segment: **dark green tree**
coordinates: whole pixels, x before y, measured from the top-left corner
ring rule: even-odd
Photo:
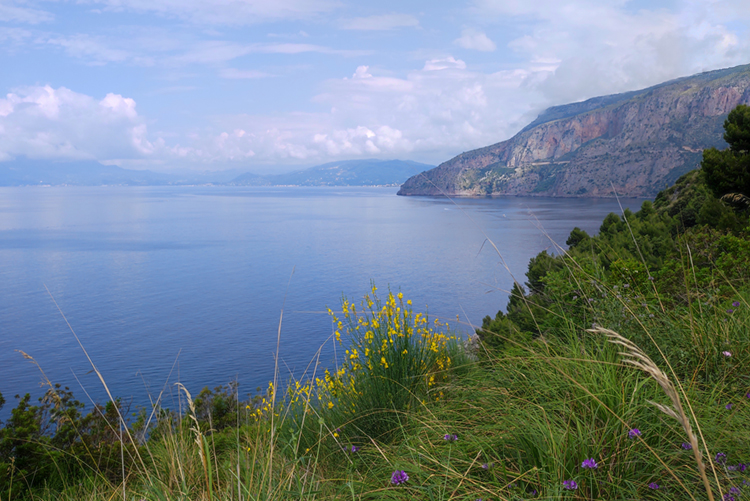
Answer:
[[[740,105],[730,112],[724,124],[725,133],[723,137],[729,145],[728,149],[719,151],[715,148],[711,148],[704,151],[701,167],[705,177],[706,185],[716,197],[738,193],[746,197],[750,195],[750,106]]]

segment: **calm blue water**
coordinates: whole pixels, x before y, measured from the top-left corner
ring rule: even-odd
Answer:
[[[505,305],[512,280],[496,252],[485,241],[484,233],[494,241],[511,271],[523,282],[528,258],[553,246],[540,227],[561,244],[575,225],[594,233],[607,213],[620,210],[615,200],[519,198],[459,199],[456,205],[443,198],[396,197],[396,188],[277,188],[151,187],[35,188],[0,188],[0,391],[7,397],[26,392],[41,395],[39,370],[14,350],[21,350],[33,356],[51,380],[71,387],[80,399],[87,400],[77,381],[99,402],[106,398],[85,357],[46,290],[45,284],[108,382],[112,393],[140,405],[167,387],[165,406],[173,406],[174,382],[179,380],[194,392],[238,379],[245,394],[271,379],[279,318],[286,292],[280,351],[282,372],[300,374],[332,331],[325,307],[338,308],[342,294],[359,301],[373,279],[381,291],[400,289],[421,310],[428,304],[431,315],[454,321],[459,314],[465,332]],[[328,342],[321,361],[331,364],[332,344]],[[623,200],[623,205],[637,210],[641,200]]]

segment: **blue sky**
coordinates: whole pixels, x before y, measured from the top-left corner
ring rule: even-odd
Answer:
[[[745,0],[711,1],[537,0],[404,1],[356,2],[329,0],[0,0],[0,151],[0,162],[25,157],[55,161],[90,160],[125,167],[162,171],[238,169],[261,172],[283,171],[336,160],[360,158],[401,158],[437,164],[461,152],[508,139],[548,106],[639,88],[702,71],[750,63],[750,11]]]

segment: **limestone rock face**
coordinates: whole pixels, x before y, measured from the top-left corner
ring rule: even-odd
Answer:
[[[527,127],[510,139],[490,146],[463,153],[435,168],[409,178],[401,187],[398,195],[457,195],[462,196],[507,195],[574,197],[599,197],[620,196],[649,197],[673,183],[677,178],[700,164],[703,149],[711,147],[724,148],[723,123],[728,113],[739,104],[750,104],[750,64],[682,78],[639,91],[595,98],[583,102],[549,108]]]

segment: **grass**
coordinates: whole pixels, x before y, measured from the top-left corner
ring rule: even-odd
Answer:
[[[596,301],[559,305],[560,317],[555,334],[532,338],[508,329],[507,334],[484,333],[502,338],[500,344],[486,341],[470,352],[448,327],[412,311],[410,301],[390,292],[379,300],[374,286],[358,307],[344,298],[341,313],[330,312],[346,354],[338,368],[325,369],[312,362],[309,374],[281,389],[271,381],[267,391],[244,403],[230,387],[194,396],[181,387],[188,404],[183,415],[157,408],[139,434],[118,427],[124,422],[114,399],[107,413],[109,468],[92,468],[90,458],[105,450],[96,442],[85,452],[68,453],[64,462],[74,473],[62,473],[60,456],[44,452],[53,465],[47,480],[38,478],[12,461],[4,463],[8,475],[0,481],[0,499],[71,500],[407,500],[633,499],[736,500],[750,479],[742,461],[750,461],[750,324],[749,290],[735,286],[733,298],[710,305],[687,282],[689,301],[681,307],[665,308],[657,292],[649,297],[600,282],[586,295]],[[564,313],[568,307],[586,308],[585,321],[597,324],[588,330]],[[581,291],[592,278],[572,264],[568,272]],[[409,480],[394,486],[393,473],[404,471]],[[73,443],[86,443],[82,427]],[[37,444],[49,449],[51,441],[38,438]],[[16,456],[27,443],[15,442]],[[574,301],[562,294],[558,302]]]

